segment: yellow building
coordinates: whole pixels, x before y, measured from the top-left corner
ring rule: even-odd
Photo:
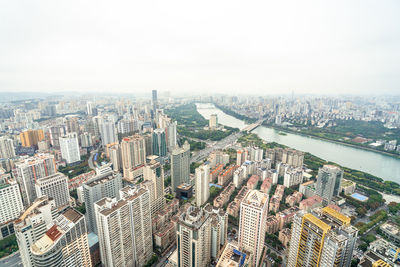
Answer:
[[[30,147],[35,146],[39,143],[38,142],[43,140],[44,138],[44,134],[43,130],[39,129],[41,130],[28,130],[20,133],[20,139],[23,147]]]

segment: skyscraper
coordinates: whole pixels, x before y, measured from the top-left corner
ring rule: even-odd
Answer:
[[[121,144],[121,157],[122,161],[123,171],[124,178],[131,180],[135,178],[133,170],[144,165],[146,161],[146,156],[145,139],[140,135],[133,135],[135,136],[127,137],[123,138]]]
[[[16,238],[18,245],[20,254],[22,261],[24,267],[32,267],[32,254],[30,249],[31,245],[41,238],[45,234],[47,230],[47,225],[51,224],[57,213],[54,200],[49,200],[47,196],[39,198],[16,220],[14,225]]]
[[[343,170],[336,166],[332,165],[325,165],[319,169],[316,186],[316,194],[320,196],[329,202],[331,201],[333,196],[338,196],[340,192],[341,180],[343,176]]]
[[[266,228],[265,230],[268,208],[268,195],[257,190],[250,190],[246,195],[240,205],[240,210],[239,231],[238,240],[239,248],[253,253],[253,258],[252,266],[259,267],[259,262],[262,252],[264,245],[265,236]]]
[[[37,197],[35,187],[35,181],[39,179],[56,173],[56,167],[53,155],[47,154],[37,154],[33,157],[29,157],[22,159],[18,162],[15,163],[15,169],[13,170],[13,174],[20,186],[22,198],[23,198],[24,206],[26,207],[33,203]]]
[[[125,187],[120,192],[121,199],[118,202],[116,199],[104,198],[95,203],[96,216],[101,257],[103,265],[111,267],[114,266],[143,266],[150,258],[152,254],[152,235],[151,218],[150,195],[148,190],[138,187]]]
[[[93,103],[91,102],[87,102],[87,115],[89,116],[93,115]]]
[[[152,104],[153,112],[155,112],[157,110],[158,106],[157,90],[152,90]]]
[[[121,174],[116,172],[108,171],[107,173],[100,175],[96,176],[93,180],[83,185],[83,192],[86,210],[88,223],[88,228],[89,232],[93,232],[97,233],[96,219],[95,215],[94,204],[96,202],[102,198],[106,197],[119,199],[119,190],[122,189],[122,178]]]
[[[105,146],[108,144],[116,143],[118,140],[117,132],[116,127],[114,121],[110,120],[103,120],[99,125],[100,133],[103,146]]]
[[[122,163],[122,158],[121,145],[119,144],[115,144],[108,147],[108,151],[111,163],[112,163],[113,169],[114,171],[118,171],[118,172],[123,170]]]
[[[165,203],[164,192],[164,171],[160,163],[154,160],[153,160],[148,164],[147,164],[144,170],[144,180],[147,180],[152,181],[153,191],[154,192],[153,199],[151,199],[151,204],[152,214],[154,214],[159,211],[161,211],[164,207]]]
[[[189,144],[186,140],[184,144],[181,148],[177,147],[172,151],[171,156],[171,179],[172,189],[174,193],[176,189],[176,188],[183,183],[189,183],[190,167],[190,146]]]
[[[66,127],[65,125],[57,125],[55,126],[51,126],[49,129],[50,139],[51,145],[55,148],[60,148],[59,139],[61,136],[65,136],[67,132]]]
[[[29,130],[20,133],[20,140],[23,147],[30,147],[35,146],[39,143],[38,142],[44,139],[44,134],[43,130]]]
[[[162,157],[166,156],[167,152],[166,136],[165,133],[164,129],[155,129],[153,132],[152,138],[153,154]]]
[[[211,259],[211,221],[210,214],[201,208],[190,206],[187,211],[181,214],[178,221],[177,234],[178,267],[207,266]]]
[[[209,128],[211,129],[215,129],[218,125],[218,121],[217,114],[212,114],[210,115],[209,124]]]
[[[350,218],[329,207],[325,207],[314,214],[308,213],[302,210],[295,215],[293,222],[287,265],[288,267],[305,266],[324,266],[331,267],[335,266],[342,267],[346,267],[350,266],[354,246],[357,238],[358,230],[350,224]]]
[[[66,161],[67,164],[75,163],[80,161],[80,153],[77,133],[68,133],[67,135],[60,137],[59,136],[59,141],[62,158]]]
[[[7,136],[4,136],[0,137],[0,158],[14,158],[15,156],[15,151],[14,147],[13,140],[6,137]]]
[[[24,209],[20,192],[18,184],[14,181],[10,180],[8,181],[0,181],[0,226],[1,230],[0,237],[4,237],[10,235],[12,231],[8,225],[11,221],[11,228],[12,226],[12,221],[19,217],[20,213]]]
[[[167,143],[168,147],[168,151],[170,152],[176,147],[177,143],[177,123],[175,120],[174,122],[170,122],[167,127],[167,139],[168,139]]]
[[[41,238],[31,245],[31,253],[33,266],[38,267],[58,266],[62,267],[75,266],[80,266],[91,267],[91,261],[87,233],[85,219],[83,215],[72,208],[68,208],[55,218],[49,228]]]
[[[199,207],[206,203],[210,195],[209,188],[210,171],[210,167],[208,164],[204,164],[195,169],[195,173],[196,179],[195,177],[196,201],[196,205]]]
[[[37,197],[47,196],[55,200],[56,207],[61,207],[69,205],[70,196],[68,186],[68,177],[61,173],[56,173],[36,180],[35,186]]]

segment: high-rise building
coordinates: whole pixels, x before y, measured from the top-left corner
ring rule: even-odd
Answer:
[[[163,157],[166,156],[167,152],[166,136],[165,133],[164,129],[156,129],[153,131],[152,140],[152,146],[153,154],[156,155]]]
[[[96,220],[94,207],[94,203],[102,198],[106,197],[115,198],[115,197],[119,199],[119,190],[122,189],[122,178],[121,174],[116,172],[109,171],[104,174],[96,176],[94,179],[83,185],[83,192],[87,217],[88,228],[89,232],[93,232],[97,233]]]
[[[87,115],[91,116],[92,114],[93,116],[93,103],[91,102],[87,102]]]
[[[48,229],[47,226],[52,223],[57,214],[57,209],[56,209],[54,200],[49,200],[47,196],[37,199],[15,222],[14,226],[16,238],[23,266],[28,267],[33,266],[32,261],[32,254],[30,249],[31,245],[41,238],[45,234]]]
[[[144,134],[143,136],[145,140],[146,153],[146,157],[152,155],[153,155],[152,138],[152,133],[146,133],[148,134]]]
[[[55,200],[56,207],[63,207],[69,205],[69,200],[70,198],[68,186],[68,177],[61,173],[56,173],[36,180],[35,186],[37,197],[47,196]]]
[[[333,196],[339,196],[340,192],[341,182],[343,175],[343,170],[336,166],[332,165],[325,165],[319,169],[316,185],[316,194],[320,196],[329,202],[331,201]]]
[[[62,158],[66,161],[67,164],[75,163],[80,161],[80,153],[77,135],[77,133],[68,133],[67,135],[60,137],[59,136],[59,141]]]
[[[55,148],[59,148],[60,146],[59,139],[61,136],[65,136],[67,132],[66,126],[64,125],[55,125],[57,126],[52,126],[49,128],[50,140],[51,145]]]
[[[23,147],[30,147],[35,146],[39,143],[38,142],[44,139],[44,134],[43,130],[39,129],[41,130],[31,130],[25,131],[20,133],[20,140]]]
[[[18,162],[15,163],[15,169],[13,170],[13,174],[20,186],[22,196],[24,205],[26,207],[30,205],[34,202],[37,197],[35,187],[35,181],[39,179],[56,173],[56,167],[55,163],[54,156],[49,154],[37,154],[33,157],[29,157],[22,159]]]
[[[166,129],[167,133],[167,139],[168,151],[171,152],[177,145],[177,122],[175,121],[169,123]]]
[[[253,253],[253,258],[252,266],[259,267],[259,262],[262,252],[264,245],[265,236],[266,228],[265,230],[268,208],[268,195],[257,190],[250,190],[246,195],[242,201],[240,205],[240,210],[239,231],[238,240],[239,248],[249,252]]]
[[[109,157],[113,167],[113,170],[118,172],[123,170],[122,163],[122,158],[121,145],[119,144],[115,144],[108,147],[108,149]]]
[[[152,235],[151,218],[150,195],[148,190],[138,187],[125,187],[120,192],[121,199],[118,201],[114,198],[103,198],[95,203],[96,216],[101,257],[102,263],[106,266],[144,266],[151,257],[152,253]]]
[[[103,120],[99,125],[100,133],[103,146],[105,146],[108,144],[116,143],[118,140],[117,132],[116,127],[114,121],[110,120]]]
[[[195,185],[196,205],[199,207],[206,203],[210,195],[209,189],[210,171],[210,167],[208,164],[204,164],[195,169],[195,174],[196,178],[195,179]]]
[[[178,267],[207,266],[211,260],[211,221],[210,214],[201,208],[190,206],[187,211],[182,213],[179,217],[177,231],[177,243]]]
[[[145,139],[140,135],[134,135],[132,136],[123,138],[121,144],[121,155],[123,171],[124,178],[130,179],[130,180],[134,179],[134,169],[144,165],[146,161],[146,156]]]
[[[164,171],[160,163],[154,160],[153,160],[148,164],[147,164],[144,170],[144,180],[148,180],[153,182],[152,183],[154,195],[152,196],[151,203],[152,214],[154,214],[159,211],[163,210],[164,206],[165,206],[164,189]]]
[[[212,129],[213,129],[217,128],[218,124],[218,121],[217,114],[212,114],[210,115],[209,124],[209,128]]]
[[[216,208],[209,204],[207,204],[203,209],[210,215],[211,219],[211,240],[210,255],[212,259],[217,259],[221,253],[221,249],[223,248],[227,241],[228,219],[228,215],[222,208],[220,209]]]
[[[7,181],[0,181],[0,230],[3,231],[7,232],[8,226],[3,230],[3,226],[8,223],[16,219],[24,209],[20,192],[18,184],[12,180]],[[10,234],[10,233],[1,233],[0,236],[4,236]]]
[[[157,110],[158,106],[157,91],[158,90],[152,90],[152,104],[153,112],[155,112]]]
[[[302,168],[297,168],[289,167],[290,166],[286,167],[284,174],[284,184],[282,184],[286,187],[290,187],[292,186],[301,184],[303,181],[303,172]]]
[[[177,147],[172,151],[171,156],[171,179],[172,189],[175,193],[176,188],[183,183],[189,183],[190,175],[190,145],[186,140],[184,144],[181,148]]]
[[[13,158],[16,156],[14,147],[13,140],[6,137],[7,136],[3,136],[1,137],[0,138],[0,158]]]
[[[75,266],[83,266],[88,267],[92,266],[91,262],[85,219],[84,215],[83,215],[72,208],[68,208],[55,218],[49,228],[42,237],[32,244],[30,248],[32,257],[33,266],[38,267],[58,266],[62,267]]]
[[[298,212],[295,216],[293,220],[287,267],[304,266],[331,266],[346,267],[350,266],[354,246],[356,242],[358,231],[355,227],[350,224],[350,218],[329,207],[325,207],[314,214],[305,212],[304,210]]]
[[[67,129],[67,133],[75,133],[79,134],[80,132],[80,128],[78,120],[79,118],[77,116],[73,115],[74,116],[67,116],[65,120],[66,125]]]
[[[83,148],[85,148],[92,147],[93,145],[92,134],[88,132],[83,132],[80,136],[80,143]]]

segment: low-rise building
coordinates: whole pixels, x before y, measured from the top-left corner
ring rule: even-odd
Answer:
[[[239,214],[240,208],[240,204],[246,195],[249,190],[246,186],[243,186],[239,192],[238,193],[233,202],[229,203],[228,207],[227,208],[227,213],[232,216],[236,218]]]
[[[350,195],[354,193],[356,188],[356,183],[349,180],[347,180],[343,179],[341,183],[341,187],[340,191],[344,193],[346,195]]]
[[[265,192],[263,193],[269,194],[270,191],[273,183],[271,182],[273,182],[271,178],[266,178],[263,182],[261,186],[260,191]]]
[[[258,185],[259,177],[258,175],[252,175],[249,179],[247,183],[247,187],[252,190],[255,189],[256,189],[257,183]]]
[[[289,228],[285,228],[279,231],[279,240],[283,245],[286,249],[288,246],[290,241],[291,235],[291,230]]]
[[[387,221],[387,222],[381,225],[380,228],[381,231],[384,236],[390,240],[390,241],[399,246],[400,244],[400,229],[399,225],[391,221]]]
[[[278,219],[274,216],[270,215],[272,216],[268,216],[266,220],[266,232],[270,234],[273,234],[279,231],[279,223]]]
[[[229,200],[231,195],[235,189],[235,187],[232,182],[225,188],[224,189],[214,200],[213,205],[217,208],[222,208]]]
[[[311,197],[310,197],[301,201],[299,204],[299,208],[302,210],[311,211],[309,210],[313,209],[317,207],[321,207],[322,206],[322,202],[323,200],[321,196],[316,195]]]

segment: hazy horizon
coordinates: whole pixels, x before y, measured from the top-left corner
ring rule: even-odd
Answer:
[[[165,1],[115,2],[103,1],[3,1],[0,5],[0,92],[32,92],[37,91],[55,93],[76,91],[83,93],[144,93],[154,89],[175,94],[205,93],[273,95],[278,94],[337,94],[399,95],[400,91],[400,51],[400,1],[390,1],[296,1],[274,2],[256,1],[248,2],[223,0],[194,2],[184,1]]]

